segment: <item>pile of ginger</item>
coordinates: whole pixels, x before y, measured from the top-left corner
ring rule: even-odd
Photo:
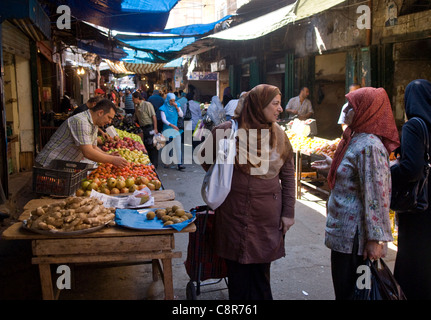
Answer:
[[[61,201],[39,207],[31,211],[31,216],[27,223],[27,227],[31,229],[48,230],[66,232],[82,230],[103,225],[115,225],[114,219],[115,217],[115,208],[106,208],[101,200],[95,198],[81,197],[77,197],[73,196]]]

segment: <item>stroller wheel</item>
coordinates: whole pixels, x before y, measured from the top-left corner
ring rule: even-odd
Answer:
[[[189,281],[187,284],[186,289],[186,296],[187,300],[197,300],[196,289],[195,285],[194,285],[193,281]]]

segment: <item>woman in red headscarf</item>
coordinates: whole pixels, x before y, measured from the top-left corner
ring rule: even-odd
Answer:
[[[284,130],[277,124],[277,118],[282,111],[280,90],[275,86],[261,84],[244,94],[239,101],[234,117],[238,125],[237,157],[235,162],[230,193],[215,213],[215,237],[214,242],[215,252],[227,261],[229,296],[230,300],[258,300],[273,299],[270,284],[270,262],[285,256],[284,235],[294,222],[295,190],[293,155],[292,148]],[[217,154],[215,148],[218,144],[216,130],[224,131],[231,128],[231,121],[226,121],[213,130],[212,139],[206,139],[202,147],[205,149],[207,143],[212,142],[213,154]],[[208,170],[211,164],[203,163],[203,169]]]
[[[327,219],[325,237],[325,245],[331,249],[331,265],[334,288],[336,299],[352,299],[357,278],[357,267],[362,264],[365,258],[376,259],[384,256],[386,251],[386,242],[393,240],[390,226],[389,213],[391,182],[391,177],[389,161],[389,154],[399,146],[399,137],[388,96],[383,88],[368,88],[359,89],[346,95],[349,104],[345,111],[348,126],[345,131],[333,159],[316,162],[313,166],[318,169],[329,169],[328,182],[331,192],[327,205]]]

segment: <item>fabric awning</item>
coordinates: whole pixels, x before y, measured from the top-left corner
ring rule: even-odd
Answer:
[[[104,59],[104,60],[108,65],[110,69],[113,73],[120,74],[131,74],[133,73],[129,71],[125,68],[124,63],[125,62],[119,61],[113,62],[108,59]]]
[[[128,45],[133,48],[140,49],[150,50],[154,50],[160,53],[180,51],[182,49],[186,46],[196,41],[196,37],[179,37],[171,38],[161,37],[157,38],[153,37],[145,37],[139,38],[132,40],[125,40],[119,39]]]
[[[107,64],[112,72],[118,74],[138,74],[142,75],[156,71],[165,66],[165,63],[155,63],[151,64],[135,63],[129,63],[121,61],[112,61],[108,59],[103,59]]]
[[[132,34],[118,33],[114,38],[125,46],[124,51],[129,55],[120,60],[133,63],[165,63],[178,58],[178,53],[184,48],[190,45],[210,32],[220,23],[229,19],[232,15],[228,15],[212,23],[202,24],[194,24],[165,30],[161,32],[154,32],[143,34]]]
[[[150,73],[156,71],[165,66],[165,64],[163,63],[146,64],[130,63],[124,62],[124,65],[127,70],[132,73],[137,74],[141,74],[139,75]]]
[[[220,32],[208,36],[208,38],[212,38],[228,40],[248,40],[258,38],[274,31],[291,23],[324,11],[334,6],[346,1],[347,0],[298,0],[294,3],[254,19]]]
[[[152,0],[91,0],[87,1],[77,0],[42,0],[51,11],[48,15],[55,15],[59,5],[67,5],[70,9],[71,15],[79,20],[83,20],[112,30],[116,30],[126,32],[145,32],[162,31],[165,27],[171,10],[178,2],[178,0],[160,0],[156,1]]]

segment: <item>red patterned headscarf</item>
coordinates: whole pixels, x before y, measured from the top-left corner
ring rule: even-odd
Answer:
[[[358,133],[367,133],[379,136],[383,144],[389,153],[396,149],[400,145],[399,136],[389,99],[386,92],[383,88],[376,88],[366,87],[354,91],[347,94],[346,97],[349,103],[353,107],[354,113],[352,122],[343,133],[343,137],[338,146],[328,175],[328,183],[330,188],[333,189],[335,182],[337,169],[341,162],[348,147],[353,134]]]

